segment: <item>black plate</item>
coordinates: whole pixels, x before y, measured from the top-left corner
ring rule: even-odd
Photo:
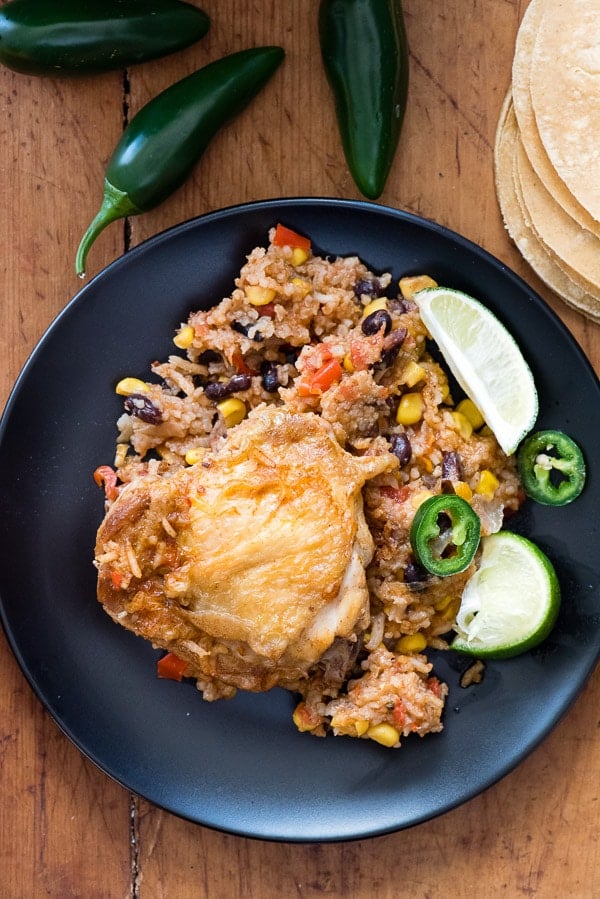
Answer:
[[[7,405],[0,432],[0,538],[5,560],[0,573],[1,617],[13,651],[33,689],[66,735],[108,775],[151,802],[187,819],[241,835],[292,841],[344,840],[385,833],[424,821],[469,799],[505,775],[539,743],[572,703],[597,661],[600,643],[598,452],[600,429],[600,389],[597,377],[571,336],[540,298],[501,263],[458,235],[411,215],[367,203],[316,199],[267,201],[215,212],[167,231],[120,258],[80,291],[47,331],[25,367]],[[103,496],[92,480],[93,469],[112,460],[120,402],[113,392],[116,380],[126,374],[145,378],[152,360],[165,358],[172,350],[171,337],[190,310],[208,305],[228,294],[248,251],[267,241],[267,230],[278,221],[309,234],[321,253],[360,255],[372,269],[400,274],[425,272],[484,301],[515,334],[533,369],[540,395],[539,426],[565,428],[582,446],[590,469],[585,493],[572,505],[558,510],[527,503],[511,526],[533,538],[554,561],[565,596],[556,630],[540,649],[513,660],[489,665],[483,683],[464,690],[457,683],[465,661],[448,652],[435,658],[436,672],[451,685],[443,734],[408,738],[399,752],[386,750],[371,742],[329,738],[323,741],[297,732],[290,719],[294,699],[279,689],[265,695],[238,695],[233,701],[205,704],[193,686],[155,678],[156,650],[111,622],[95,600],[95,573],[92,562],[95,531],[103,513]]]

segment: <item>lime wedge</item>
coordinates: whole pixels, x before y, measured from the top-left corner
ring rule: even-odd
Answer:
[[[482,658],[510,658],[534,647],[547,637],[555,623],[560,603],[560,588],[554,568],[544,553],[530,540],[508,531],[502,531],[481,540],[482,554],[479,568],[466,584],[455,626],[457,634],[451,645],[452,649]]]
[[[506,455],[513,453],[524,436],[533,428],[538,412],[538,398],[533,376],[515,340],[500,321],[479,301],[457,290],[441,287],[422,289],[414,295],[423,321],[460,386],[478,408]]]

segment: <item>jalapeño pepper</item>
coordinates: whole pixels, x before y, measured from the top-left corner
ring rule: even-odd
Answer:
[[[407,101],[408,83],[408,49],[400,0],[321,0],[319,12],[319,27],[321,51],[325,71],[333,92],[339,131],[348,167],[359,190],[369,199],[377,199],[383,190],[398,145]]]
[[[470,564],[479,545],[481,528],[479,517],[467,502],[457,495],[443,494],[431,497],[421,504],[417,510],[410,531],[410,542],[414,553],[421,565],[429,572],[441,577],[452,575],[464,571]]]
[[[13,0],[0,8],[0,62],[18,72],[41,75],[88,74],[117,69],[163,56],[192,45],[206,34],[210,25],[209,17],[200,9],[180,0],[51,0]]]
[[[540,504],[558,506],[566,505],[576,499],[582,491],[586,476],[586,468],[582,452],[576,443],[565,433],[555,430],[544,430],[534,434],[525,440],[518,452],[518,470],[524,488],[528,496]]]
[[[117,219],[146,212],[158,205],[183,183],[215,134],[226,122],[243,109],[265,84],[284,59],[283,48],[272,46],[243,50],[213,62],[169,87],[150,101],[136,114],[123,133],[110,159],[105,173],[103,202],[100,209],[81,240],[76,257],[76,273],[83,278],[89,248],[97,237],[109,224]]]

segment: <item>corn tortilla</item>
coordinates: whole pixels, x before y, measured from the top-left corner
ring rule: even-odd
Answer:
[[[519,131],[510,90],[503,105],[499,119],[494,152],[496,191],[505,226],[510,236],[525,259],[541,280],[570,306],[592,319],[600,321],[600,300],[573,281],[557,263],[540,241],[527,216],[523,202],[518,193],[515,166],[516,149]]]
[[[573,270],[584,273],[593,290],[600,290],[600,243],[594,235],[584,229],[566,213],[548,192],[534,171],[525,152],[521,141],[517,139],[515,149],[516,171],[522,197],[533,226],[541,241],[561,260]]]
[[[576,199],[596,221],[600,221],[600,64],[600,0],[544,0],[535,43],[531,57],[530,81],[531,99],[539,133],[546,152],[558,175]]]
[[[591,302],[594,306],[600,303],[598,292],[594,286],[575,269],[570,266],[562,259],[546,244],[538,231],[529,211],[521,186],[521,180],[519,175],[517,157],[519,153],[519,145],[517,141],[513,155],[513,179],[515,191],[521,214],[531,234],[531,239],[536,245],[540,255],[547,257],[549,262],[558,271],[555,280],[559,279],[558,272],[563,273],[567,280],[561,279],[565,290],[573,292],[574,298],[581,296],[581,307],[577,307],[581,311],[586,311],[585,302]],[[561,293],[562,299],[566,298]]]
[[[538,28],[545,5],[545,0],[531,0],[523,17],[516,40],[512,72],[512,88],[514,108],[523,145],[531,166],[547,191],[569,216],[583,227],[600,237],[600,225],[575,198],[557,174],[541,140],[532,104],[530,85],[532,53],[535,45]]]

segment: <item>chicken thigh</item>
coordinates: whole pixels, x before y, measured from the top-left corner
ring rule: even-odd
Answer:
[[[147,473],[125,485],[107,513],[97,535],[98,598],[110,616],[130,630],[181,657],[207,698],[229,695],[236,689],[265,690],[277,685],[293,687],[338,639],[353,641],[369,624],[369,601],[365,571],[373,553],[373,541],[364,518],[361,491],[365,481],[397,467],[397,459],[389,453],[354,457],[340,446],[327,422],[313,413],[294,414],[280,407],[262,406],[231,431],[218,453],[207,453],[199,464],[165,475]]]

